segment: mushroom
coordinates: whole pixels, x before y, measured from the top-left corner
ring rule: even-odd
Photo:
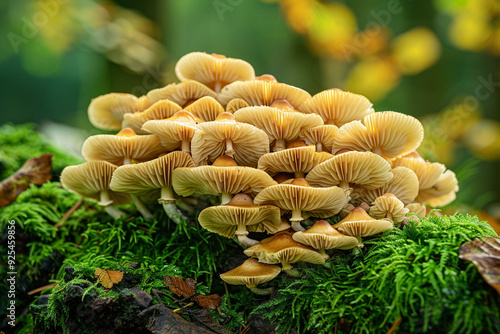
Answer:
[[[201,98],[194,102],[190,105],[185,108],[185,110],[190,112],[194,116],[206,122],[213,121],[217,118],[219,114],[223,113],[226,110],[221,106],[219,102],[212,97],[207,96]]]
[[[405,207],[403,202],[398,199],[395,195],[390,193],[386,193],[375,200],[372,204],[370,210],[370,214],[373,218],[378,219],[386,218],[398,224],[402,222],[409,210]]]
[[[192,140],[192,155],[196,165],[200,165],[205,164],[209,161],[213,161],[218,157],[222,155],[227,155],[232,157],[237,161],[239,165],[245,166],[256,167],[259,158],[264,154],[269,152],[269,140],[265,132],[252,125],[243,123],[237,122],[233,114],[223,113],[218,116],[214,122],[208,122],[198,125],[199,131],[196,132]]]
[[[296,112],[288,112],[272,107],[262,106],[260,107],[249,107],[240,109],[234,113],[237,121],[251,124],[265,131],[269,138],[270,143],[274,145],[274,151],[284,150],[287,142],[293,141],[299,138],[299,134],[302,130],[321,125],[323,124],[321,117],[314,114],[309,115]]]
[[[97,200],[99,205],[103,207],[109,215],[116,219],[125,214],[111,205],[118,205],[125,204],[130,202],[130,197],[126,194],[116,193],[109,188],[113,173],[118,167],[110,163],[103,161],[91,161],[78,165],[65,167],[61,174],[60,180],[63,187],[69,191],[83,197]]]
[[[245,61],[239,59],[229,58],[223,55],[213,54],[210,55],[202,52],[192,52],[182,57],[177,63],[175,67],[176,76],[182,81],[187,80],[195,80],[202,83],[217,93],[219,93],[224,86],[236,81],[254,80],[255,75],[253,67]]]
[[[267,232],[273,234],[277,232],[278,228],[281,224],[280,211],[278,207],[267,205],[260,206],[253,204],[251,197],[246,194],[237,194],[232,198],[230,202],[224,205],[208,207],[199,214],[198,220],[201,226],[210,231],[229,238],[233,238],[236,236],[241,244],[248,247],[259,242],[248,237],[249,232]]]
[[[358,247],[360,248],[364,247],[360,238],[370,236],[387,231],[388,230],[393,229],[393,223],[387,220],[377,220],[368,215],[364,209],[360,207],[356,207],[343,219],[338,223],[332,226],[347,235],[355,237],[358,241]]]
[[[208,96],[213,98],[217,98],[217,94],[212,90],[206,86],[196,81],[188,80],[177,84],[171,84],[164,87],[152,90],[147,94],[148,98],[153,102],[167,99],[172,101],[184,108],[191,104],[193,102],[201,98]]]
[[[338,249],[345,250],[355,248],[359,241],[354,237],[345,235],[337,231],[330,223],[325,220],[319,220],[310,228],[302,232],[297,232],[292,235],[293,240],[312,247],[318,250],[321,255],[327,260],[329,257],[324,250],[328,249]]]
[[[294,173],[295,178],[303,178],[305,173],[307,173],[317,165],[335,156],[325,152],[319,153],[315,151],[315,146],[310,146],[306,146],[290,148],[282,151],[266,154],[260,157],[257,168],[265,171],[272,176],[273,176],[281,172]],[[291,146],[295,145],[294,141]]]
[[[300,231],[304,230],[300,223],[303,219],[303,212],[319,218],[326,218],[338,213],[346,205],[346,194],[340,187],[314,188],[309,185],[305,179],[301,178],[297,178],[290,184],[281,184],[268,187],[264,189],[255,197],[254,202],[257,204],[268,204],[275,205],[285,210],[292,210],[292,216],[290,220],[293,230]]]
[[[114,192],[126,193],[138,196],[143,196],[150,195],[154,196],[163,207],[166,213],[171,220],[178,224],[183,220],[188,220],[179,210],[175,205],[175,201],[174,192],[172,186],[172,174],[175,168],[182,167],[195,167],[190,155],[185,152],[176,151],[147,162],[137,164],[133,164],[119,167],[114,173],[111,182],[110,187]]]
[[[322,264],[326,261],[323,256],[311,247],[302,244],[292,239],[293,233],[285,231],[263,240],[259,243],[245,250],[244,252],[247,256],[257,258],[259,262],[268,264],[281,263],[282,265],[282,270],[296,277],[296,272],[289,272],[292,268],[291,263],[302,262],[306,262],[316,264]]]
[[[374,113],[367,116],[362,121],[354,121],[343,125],[338,130],[332,150],[332,154],[341,149],[347,149],[357,151],[370,151],[388,159],[400,157],[413,151],[421,144],[424,134],[423,126],[418,120],[411,116],[395,112],[388,111]]]
[[[183,152],[191,153],[191,144],[192,138],[197,130],[197,125],[203,121],[195,117],[190,112],[183,110],[181,110],[171,117],[164,120],[152,120],[147,122],[143,125],[142,129],[157,136],[166,151],[172,151],[180,147]]]
[[[145,96],[138,98],[131,94],[119,93],[111,93],[100,96],[92,100],[88,108],[88,116],[90,121],[95,127],[106,130],[117,130],[121,129],[123,119],[125,114],[144,110],[153,103]]]
[[[122,128],[130,128],[138,134],[150,134],[142,129],[143,124],[150,120],[156,120],[165,119],[173,116],[174,114],[182,109],[180,106],[173,102],[168,100],[162,100],[155,103],[151,106],[145,110],[141,112],[123,114]]]
[[[231,113],[233,113],[240,109],[245,108],[250,106],[251,105],[244,100],[240,98],[236,98],[229,101],[229,102],[226,107],[226,112]]]
[[[340,127],[345,124],[356,120],[360,120],[370,114],[374,113],[371,102],[366,97],[338,89],[329,89],[317,94],[303,102],[298,108],[301,112],[317,114],[323,118],[325,124],[334,125]]]
[[[425,217],[427,213],[427,209],[426,206],[420,203],[411,203],[405,206],[405,209],[406,207],[409,211],[409,213],[411,213],[415,214],[420,217]]]
[[[325,151],[327,152],[331,152],[333,147],[335,137],[338,131],[338,127],[334,125],[321,125],[318,126],[302,130],[299,135],[299,139],[304,140],[307,145],[316,145],[316,152],[321,152]]]
[[[241,192],[255,194],[270,186],[277,184],[266,172],[249,167],[238,166],[235,160],[227,156],[221,156],[215,160],[214,165],[189,168],[177,168],[173,173],[173,186],[176,193],[182,196],[190,196],[195,193],[202,194],[221,195],[221,204],[225,204],[229,203],[233,195]]]
[[[262,74],[264,75],[257,76],[256,75],[255,80],[259,80],[273,82],[277,83],[278,82],[276,78],[273,75],[269,74]]]
[[[275,290],[271,288],[267,289],[258,289],[256,286],[273,280],[281,271],[280,267],[276,265],[260,263],[255,259],[249,258],[243,264],[227,272],[220,275],[220,278],[225,282],[232,285],[246,285],[253,293],[260,295],[266,295],[270,294]]]
[[[235,82],[225,87],[224,88],[219,95],[219,100],[222,105],[227,105],[232,99],[239,98],[243,99],[252,106],[270,106],[275,100],[284,99],[291,103],[295,108],[301,104],[310,97],[309,93],[303,90],[293,86],[265,80],[253,80],[249,81],[245,81]]]

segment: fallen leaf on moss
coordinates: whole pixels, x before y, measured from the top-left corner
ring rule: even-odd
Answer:
[[[0,207],[6,206],[14,202],[19,194],[26,190],[30,184],[40,185],[50,180],[51,179],[52,161],[52,154],[42,154],[44,155],[30,159],[18,170],[12,175],[0,183]]]
[[[500,238],[492,237],[485,237],[481,239],[477,238],[460,246],[460,258],[472,262],[478,270],[487,283],[496,289],[496,290],[500,295]]]
[[[112,288],[113,284],[117,284],[118,283],[123,279],[123,275],[124,273],[120,271],[105,270],[103,269],[97,268],[94,273],[95,278],[97,278],[103,287],[108,288]]]
[[[197,282],[196,280],[190,278],[184,279],[180,277],[174,276],[164,276],[164,283],[168,286],[170,291],[178,296],[182,297],[185,299],[193,300],[197,302],[199,306],[205,309],[216,309],[219,305],[222,299],[223,298],[216,294],[208,295],[208,296],[197,294],[195,291],[195,289]]]

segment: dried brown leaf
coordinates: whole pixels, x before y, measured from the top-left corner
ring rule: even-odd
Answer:
[[[103,287],[108,288],[112,288],[113,284],[116,284],[120,282],[123,278],[124,273],[120,271],[116,271],[108,270],[97,268],[94,273],[95,278],[97,278]]]
[[[476,267],[486,282],[494,288],[500,295],[500,238],[494,237],[484,237],[483,239],[477,238],[460,246],[460,253],[459,258],[472,262]]]
[[[185,280],[180,277],[172,276],[164,276],[164,283],[168,286],[170,291],[176,295],[185,298],[190,298],[198,303],[198,305],[205,309],[216,309],[220,303],[223,298],[216,294],[208,295],[209,296],[201,295],[196,295],[195,289],[197,282],[196,280],[189,278],[185,279]]]
[[[51,179],[52,161],[51,162],[52,154],[44,154],[39,157],[36,157],[29,160],[15,173],[0,183],[0,207],[9,205],[15,201],[18,195],[27,189],[30,184],[40,185],[50,180]]]

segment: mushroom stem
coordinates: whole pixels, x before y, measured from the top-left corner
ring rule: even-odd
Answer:
[[[344,189],[345,190],[347,190],[349,187],[349,183],[347,181],[343,180],[343,182],[342,180],[338,186]]]
[[[322,152],[323,150],[323,146],[321,142],[317,142],[319,143],[316,143],[316,151],[318,152]]]
[[[364,246],[363,242],[362,244],[361,236],[357,235],[358,236],[355,236],[358,241],[358,245],[353,249],[359,248],[363,248]]]
[[[125,213],[119,210],[113,206],[109,205],[111,206],[105,206],[104,208],[107,213],[112,217],[115,219],[117,219],[121,217],[121,216],[125,214]]]
[[[378,147],[374,148],[373,147],[372,152],[380,156],[382,156],[382,150]]]
[[[324,260],[329,259],[329,255],[326,253],[325,249],[318,249],[318,252],[326,259]]]
[[[284,150],[286,147],[285,148],[286,143],[284,139],[280,138],[281,139],[276,139],[275,144],[273,150],[275,152]]]
[[[108,190],[106,189],[107,190],[102,190],[100,193],[100,200],[98,203],[98,205],[102,206],[106,206],[104,207],[111,205],[113,202],[110,197],[109,194]]]
[[[296,268],[290,269],[283,269],[285,268],[281,269],[288,275],[292,277],[301,277],[301,271]],[[291,266],[289,267],[291,268]]]
[[[171,187],[162,187],[161,190],[161,196],[158,200],[159,203],[175,203],[176,200],[175,200],[173,188]]]
[[[250,238],[249,239],[247,235],[237,235],[238,240],[243,246],[248,247],[252,246],[260,242],[258,241]]]
[[[151,213],[145,205],[138,197],[134,195],[130,195],[130,196],[134,203],[136,207],[144,218],[148,219],[152,219],[153,217],[152,213]]]
[[[187,217],[182,214],[182,213],[177,207],[174,203],[162,203],[165,212],[170,219],[171,220],[177,224],[181,223],[183,221],[187,221]]]
[[[304,178],[304,173],[302,172],[296,172],[294,173],[295,177],[296,178]]]
[[[391,212],[388,212],[386,218],[390,220],[392,222],[393,221],[393,217]]]
[[[225,141],[226,150],[225,151],[225,155],[232,157],[233,157],[234,153],[232,140],[229,138],[228,137]]]
[[[274,287],[264,288],[250,287],[252,288],[248,288],[255,294],[260,295],[268,295],[272,294],[275,290],[275,288]]]
[[[303,218],[301,215],[301,210],[292,210],[292,216],[290,219],[291,225],[294,231],[305,231],[305,229],[301,226],[300,222],[304,219]]]
[[[181,144],[181,150],[184,152],[191,153],[190,146],[190,142],[188,141],[182,141]]]
[[[126,165],[131,164],[131,160],[130,157],[124,157],[123,165]]]
[[[230,202],[233,196],[233,195],[225,193],[222,193],[221,196],[221,203],[222,205],[226,204]]]
[[[215,81],[214,86],[214,90],[216,93],[220,93],[221,89],[221,85],[222,86],[220,81]]]

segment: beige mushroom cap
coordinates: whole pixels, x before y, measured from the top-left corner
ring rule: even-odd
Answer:
[[[191,80],[187,80],[177,84],[171,84],[164,87],[152,90],[147,94],[148,98],[153,102],[167,99],[172,101],[176,103],[182,107],[186,107],[188,105],[192,102],[206,96],[209,96],[213,98],[217,98],[217,94],[212,90],[206,86],[196,81]]]
[[[229,101],[229,102],[226,107],[226,112],[231,113],[233,113],[240,109],[245,108],[250,106],[251,105],[244,100],[240,98],[236,98]]]
[[[199,131],[196,132],[192,140],[192,153],[193,159],[197,165],[202,165],[214,160],[218,157],[225,154],[231,156],[241,165],[245,166],[256,167],[259,158],[263,155],[269,152],[269,139],[265,132],[250,124],[241,123],[236,121],[234,115],[227,113],[221,113],[214,122],[208,122],[198,125]]]
[[[194,116],[206,122],[213,121],[217,118],[219,114],[223,113],[226,110],[221,106],[219,102],[212,97],[207,96],[201,98],[194,102],[190,105],[185,108],[185,110],[190,112]]]
[[[175,169],[181,167],[195,167],[194,163],[187,152],[176,151],[162,156],[159,158],[143,163],[127,165],[119,167],[114,173],[109,187],[115,192],[126,193],[139,196],[154,192],[158,196],[160,202],[173,202],[175,200],[172,188],[172,174]]]
[[[258,285],[271,281],[281,272],[281,268],[276,265],[260,263],[255,259],[247,259],[243,264],[227,272],[220,275],[220,278],[225,282],[232,285],[245,285],[249,288],[252,288]]]
[[[302,130],[299,135],[299,139],[304,140],[307,145],[315,145],[318,152],[326,151],[331,153],[333,146],[335,137],[338,131],[338,127],[334,125],[322,125]]]
[[[397,198],[394,194],[386,193],[375,200],[372,204],[370,211],[370,216],[376,219],[388,218],[393,221],[397,223],[401,223],[409,211],[404,205],[404,203]]]
[[[83,197],[90,198],[99,201],[99,205],[104,206],[125,204],[130,202],[130,197],[126,194],[116,193],[110,190],[110,184],[113,174],[118,167],[110,163],[103,161],[90,161],[79,165],[69,166],[64,169],[61,174],[60,179],[62,186],[69,191]]]
[[[296,112],[288,112],[272,107],[263,106],[259,107],[249,107],[237,110],[234,114],[238,121],[251,124],[266,132],[269,138],[271,144],[275,141],[275,151],[285,149],[285,142],[289,142],[297,139],[302,130],[321,125],[323,125],[323,121],[318,115],[312,114],[309,115]]]
[[[263,240],[259,243],[245,250],[244,253],[248,256],[258,258],[259,262],[272,264],[273,263],[281,263],[284,271],[292,268],[291,263],[300,262],[306,262],[316,264],[321,264],[325,262],[325,258],[311,247],[299,243],[292,238],[292,233],[285,231]]]
[[[410,213],[414,213],[420,217],[425,217],[427,213],[427,209],[425,205],[418,203],[411,203],[407,205],[404,207],[408,209]]]
[[[407,204],[414,201],[418,194],[419,190],[419,181],[417,175],[410,169],[402,165],[391,170],[394,176],[391,180],[380,188],[368,190],[364,189],[360,189],[360,198],[367,203],[372,203],[376,199],[386,193],[391,193],[393,194],[404,203]]]
[[[336,156],[318,165],[311,170],[305,179],[313,186],[326,187],[339,185],[346,190],[350,185],[355,184],[365,189],[375,189],[383,186],[393,178],[390,164],[383,158],[371,152],[348,152]]]
[[[342,126],[339,130],[336,136],[332,152],[335,152],[341,149],[347,149],[357,151],[370,151],[378,154],[385,158],[390,159],[400,157],[413,151],[421,144],[424,134],[423,126],[418,120],[413,117],[400,113],[387,111],[374,113],[365,117],[362,122],[358,121],[353,121]]]
[[[291,148],[277,152],[266,154],[259,158],[258,168],[273,176],[280,172],[296,173],[296,177],[304,177],[303,174],[308,172],[317,165],[325,161],[334,157],[335,156],[325,152],[317,153],[314,146],[304,146],[302,147]]]
[[[182,109],[179,105],[171,101],[167,100],[162,100],[155,103],[151,106],[145,110],[141,112],[123,114],[122,128],[130,128],[138,134],[148,134],[148,132],[142,130],[143,124],[150,120],[159,120],[168,118],[173,116],[174,114]]]
[[[338,223],[332,226],[345,234],[359,238],[362,237],[370,236],[387,231],[388,230],[393,229],[393,223],[387,220],[377,220],[368,215],[364,209],[357,207],[350,212],[345,218]]]
[[[138,98],[131,94],[119,93],[112,93],[100,96],[92,100],[88,109],[88,116],[90,121],[95,127],[106,130],[118,130],[122,128],[122,124],[121,124],[125,114],[132,113],[143,110],[151,105],[151,101],[145,97]]]
[[[241,235],[246,235],[250,232],[267,232],[273,234],[277,232],[281,223],[280,212],[279,208],[271,205],[254,205],[251,198],[245,194],[237,194],[228,204],[209,207],[203,210],[199,215],[198,220],[201,226],[211,232],[230,238]]]
[[[148,121],[143,125],[142,129],[157,136],[165,150],[172,151],[182,146],[182,151],[190,152],[189,144],[190,144],[193,136],[198,129],[197,125],[203,121],[193,116],[189,111],[181,110],[171,117],[164,120],[154,120]]]
[[[181,81],[188,80],[195,80],[202,83],[218,93],[224,87],[232,82],[239,81],[254,80],[255,74],[253,67],[245,61],[214,54],[210,55],[202,52],[192,52],[182,57],[177,63],[175,69],[176,75]]]
[[[328,222],[324,220],[319,220],[312,227],[305,231],[294,233],[292,237],[295,241],[312,247],[319,250],[330,249],[338,249],[345,250],[355,248],[359,241],[354,237],[345,235],[339,232]]]
[[[300,216],[302,211],[314,217],[325,218],[333,216],[337,213],[345,206],[347,199],[344,190],[338,187],[318,188],[314,188],[307,185],[298,185],[300,179],[296,179],[290,184],[280,184],[271,186],[264,189],[255,197],[254,202],[257,204],[266,204],[275,205],[283,209],[292,211],[292,216],[291,221],[299,221],[303,219]]]
[[[317,114],[321,116],[325,124],[335,125],[339,127],[347,123],[357,120],[361,120],[368,115],[374,113],[371,102],[366,97],[338,89],[329,89],[317,94],[305,101],[298,108],[301,112]]]
[[[128,164],[131,160],[140,161],[145,161],[153,159],[165,151],[161,144],[157,136],[148,135],[142,136],[136,135],[134,131],[126,128],[115,135],[97,135],[89,137],[83,144],[82,149],[82,155],[87,161],[94,160],[103,160],[116,165]]]
[[[237,194],[241,192],[255,194],[270,186],[277,184],[266,172],[249,167],[245,167],[237,166],[233,159],[222,156],[217,159],[212,166],[205,166],[190,168],[177,168],[173,173],[173,186],[176,193],[182,196],[190,196],[195,193],[216,195],[219,194]],[[219,161],[225,159],[230,159],[234,164],[231,166],[217,166]]]
[[[310,98],[310,94],[299,88],[281,83],[263,80],[252,80],[250,81],[235,82],[225,87],[224,88],[219,95],[219,100],[222,105],[227,105],[232,99],[241,98],[252,106],[270,106],[275,100],[284,99],[291,103],[295,108],[301,104],[307,99]]]

